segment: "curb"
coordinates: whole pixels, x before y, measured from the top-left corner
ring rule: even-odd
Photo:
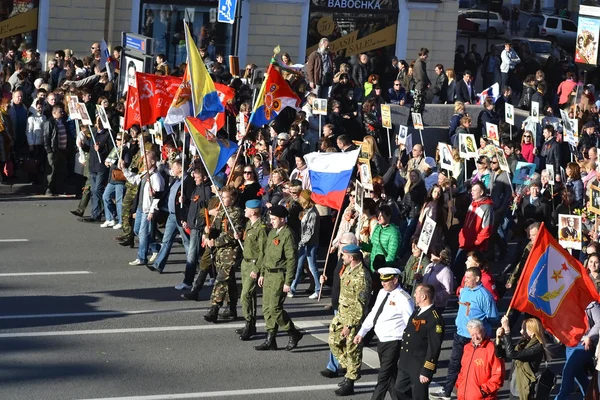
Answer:
[[[19,184],[0,184],[0,195],[33,195],[43,193],[44,188],[42,185],[38,185],[29,183],[21,183]]]

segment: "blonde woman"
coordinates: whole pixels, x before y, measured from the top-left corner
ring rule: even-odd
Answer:
[[[371,168],[371,176],[383,176],[389,167],[387,160],[382,156],[378,148],[376,140],[373,136],[368,135],[363,139],[363,144],[361,148],[362,152],[367,155],[366,159],[369,159]]]
[[[542,361],[550,358],[549,354],[546,349],[546,342],[543,332],[543,328],[539,320],[535,318],[529,318],[523,321],[521,332],[522,338],[513,346],[510,333],[509,319],[506,315],[502,319],[502,326],[497,329],[495,353],[498,358],[509,358],[513,360],[513,367],[511,368],[510,387],[511,395],[523,400],[528,400],[535,397],[535,385],[537,381],[536,374]]]
[[[292,283],[290,291],[287,296],[293,298],[300,280],[305,260],[307,260],[312,275],[314,280],[314,293],[309,296],[309,299],[316,299],[320,290],[320,286],[319,273],[317,265],[317,253],[319,241],[320,217],[314,202],[311,197],[312,191],[304,189],[300,194],[298,201],[303,210],[300,215],[301,225],[300,239],[298,245],[298,260],[295,279]]]
[[[461,125],[462,118],[465,117],[465,106],[463,102],[457,101],[454,104],[454,113],[450,121],[449,132],[448,132],[450,139],[456,133],[458,133],[457,130]],[[452,144],[452,138],[451,141]]]
[[[452,69],[447,69],[446,71],[446,75],[448,79],[447,100],[447,104],[451,104],[455,102],[455,88],[456,84],[455,77],[455,71]]]
[[[335,83],[339,83],[341,75],[344,74],[350,75],[350,69],[348,65],[349,64],[343,63],[340,66],[339,71],[334,75],[333,82]]]

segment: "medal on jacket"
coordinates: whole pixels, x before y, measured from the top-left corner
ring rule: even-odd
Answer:
[[[421,326],[422,325],[426,324],[426,320],[421,320],[413,319],[413,323],[415,327],[415,331],[417,331],[418,332]]]

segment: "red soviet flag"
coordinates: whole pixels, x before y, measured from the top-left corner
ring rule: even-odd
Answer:
[[[215,88],[217,92],[222,105],[226,109],[227,107],[227,103],[233,99],[235,95],[234,89],[226,85],[219,83],[215,83]],[[217,130],[220,130],[226,123],[226,110],[225,111],[218,114],[216,118]]]
[[[511,307],[539,318],[543,326],[563,343],[568,346],[576,346],[588,328],[587,319],[585,310],[590,303],[599,300],[598,291],[582,264],[564,249],[542,224],[523,270],[510,305]]]
[[[127,96],[124,119],[124,129],[127,130],[132,126],[136,124],[141,125],[141,121],[139,99],[137,87],[137,83],[135,86],[130,84],[128,87]]]
[[[172,102],[176,92],[182,82],[182,77],[163,76],[152,74],[136,73],[136,88],[131,87],[128,91],[127,110],[129,111],[135,109],[136,105],[139,112],[139,119],[134,116],[129,117],[126,113],[125,124],[125,129],[136,123],[142,126],[154,124],[160,117],[165,117]],[[133,89],[133,93],[129,92]]]

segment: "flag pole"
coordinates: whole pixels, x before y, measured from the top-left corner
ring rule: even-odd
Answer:
[[[211,173],[210,172],[201,153],[198,149],[198,155],[202,162],[212,184],[216,189],[216,194],[221,204],[223,203],[223,201],[220,193]],[[233,230],[234,234],[237,234],[237,232],[232,219],[230,215],[225,206],[223,206],[223,210],[224,210],[226,215]],[[190,133],[190,137],[194,142],[194,143],[199,150],[200,148],[193,137]],[[243,252],[244,247],[240,239],[237,240]]]
[[[343,213],[341,209],[340,209],[335,220],[333,230],[330,241],[329,246],[327,249],[327,253],[323,270],[322,276],[326,277],[327,266],[328,260],[331,253],[330,254],[330,249],[332,245],[335,235],[336,231],[336,227],[338,224],[341,214]],[[320,301],[323,288],[323,284],[321,284],[318,296],[318,301]]]

